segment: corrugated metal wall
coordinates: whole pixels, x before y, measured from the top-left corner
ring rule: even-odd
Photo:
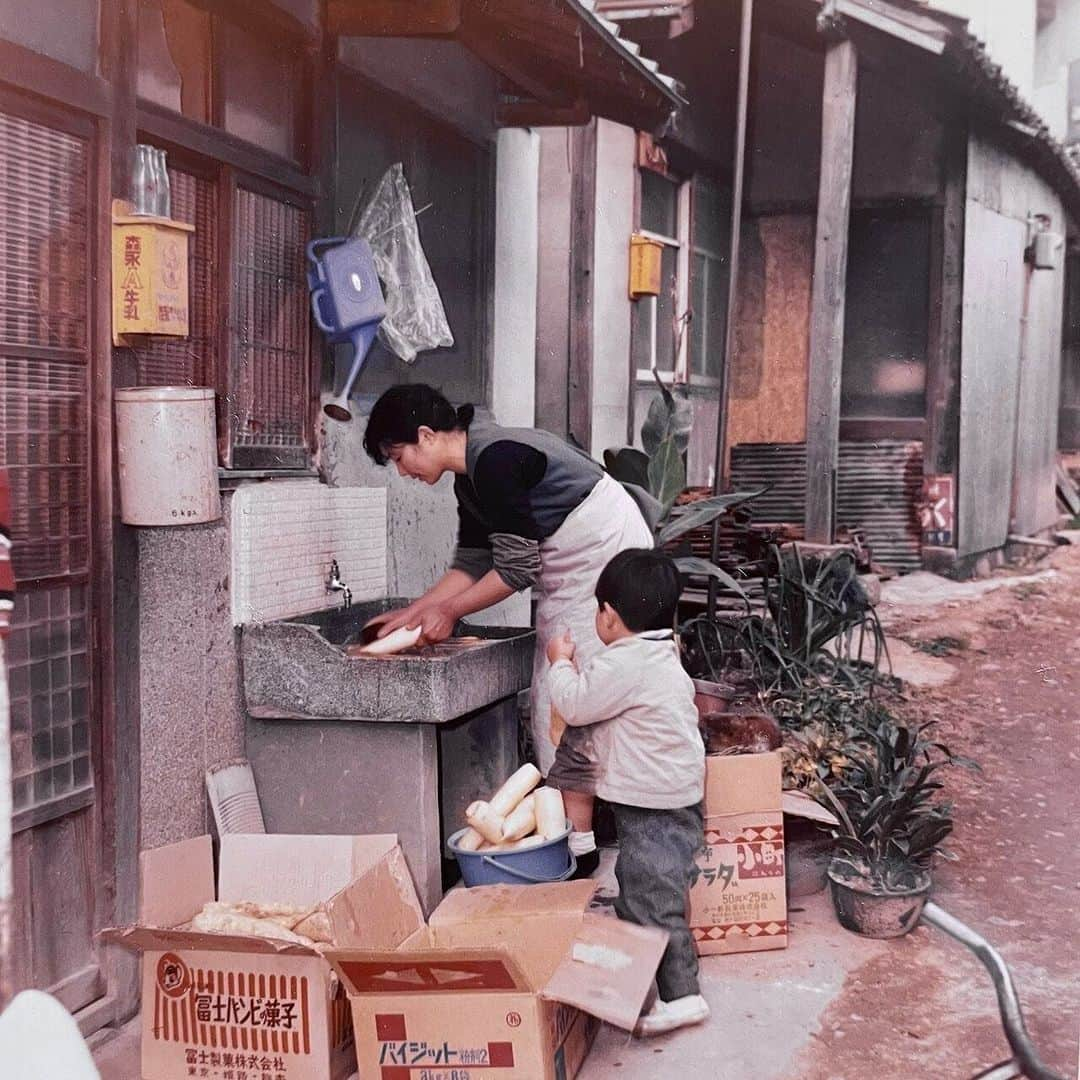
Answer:
[[[908,572],[921,567],[921,536],[916,507],[920,496],[922,477],[922,443],[894,440],[879,440],[875,442],[840,442],[837,484],[837,526],[862,530],[876,562],[895,571]],[[770,490],[752,502],[754,521],[802,523],[806,514],[806,444],[742,444],[731,448],[732,486],[739,491],[769,485]]]

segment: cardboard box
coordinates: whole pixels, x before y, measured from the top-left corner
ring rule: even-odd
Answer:
[[[690,893],[691,925],[699,955],[729,953],[784,948],[787,943],[783,814],[781,789],[782,767],[778,751],[759,754],[711,755],[706,758],[705,847],[697,862],[701,872]]]
[[[191,1076],[217,1080],[341,1080],[355,1069],[350,1006],[326,959],[315,949],[259,937],[193,932],[182,928],[211,900],[282,903],[305,907],[325,902],[335,940],[378,945],[388,936],[411,933],[422,924],[422,913],[396,836],[225,835],[221,842],[219,880],[215,891],[211,841],[209,835],[145,852],[141,856],[140,924],[106,931],[101,937],[142,953],[142,1080],[186,1080]]]
[[[351,1003],[359,1077],[374,1080],[569,1080],[577,1074],[602,1019],[631,1031],[644,1006],[667,941],[667,934],[586,911],[596,883],[584,881],[527,887],[499,886],[453,890],[432,914],[428,923],[384,951],[336,949],[326,953],[346,988]]]

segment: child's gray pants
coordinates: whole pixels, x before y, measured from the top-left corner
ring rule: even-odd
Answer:
[[[644,926],[653,926],[670,932],[670,940],[657,974],[657,985],[660,999],[667,1001],[699,993],[697,953],[687,919],[688,890],[697,876],[696,856],[704,843],[702,809],[700,805],[681,809],[659,810],[612,804],[618,836],[619,850],[615,871],[620,891],[614,907],[619,918]]]

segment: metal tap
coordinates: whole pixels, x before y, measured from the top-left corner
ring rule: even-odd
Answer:
[[[343,608],[347,609],[351,607],[352,599],[351,589],[340,578],[340,573],[337,561],[333,559],[331,564],[329,576],[326,585],[326,589],[327,593],[341,592],[343,600]]]

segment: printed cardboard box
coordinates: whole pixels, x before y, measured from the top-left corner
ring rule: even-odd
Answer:
[[[586,911],[596,883],[584,881],[527,887],[497,886],[453,890],[432,914],[429,923],[386,952],[341,948],[326,953],[346,988],[351,1003],[359,1077],[370,1080],[571,1080],[579,1071],[602,1019],[630,1031],[645,1005],[668,935]]]
[[[783,948],[787,946],[787,922],[783,818],[781,788],[781,760],[778,751],[763,754],[711,755],[706,758],[705,847],[698,859],[700,873],[690,893],[691,927],[700,955],[741,952]]]
[[[357,836],[226,835],[222,838],[218,886],[215,893],[211,839],[204,836],[142,853],[140,925],[104,931],[103,939],[142,953],[142,1080],[342,1080],[355,1070],[351,1017],[347,999],[322,954],[314,949],[259,937],[193,932],[184,928],[207,901],[215,899],[312,906],[325,901],[335,940],[379,946],[422,925],[422,913],[396,836]]]

